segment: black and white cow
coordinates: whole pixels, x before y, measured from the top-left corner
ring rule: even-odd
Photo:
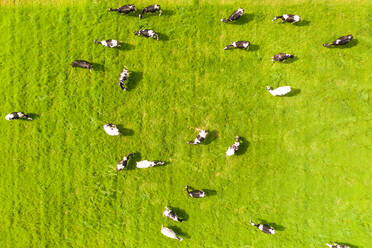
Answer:
[[[27,120],[34,120],[29,116],[27,115],[22,112],[13,112],[11,113],[7,115],[6,115],[5,119],[8,120],[24,119]]]
[[[163,210],[163,215],[168,218],[178,222],[182,222],[183,220],[179,218],[175,212],[169,209],[168,208],[166,205],[164,212]]]
[[[156,165],[163,165],[166,163],[162,161],[154,161],[142,160],[144,161],[140,161],[136,163],[136,167],[139,168],[145,168],[154,167]]]
[[[232,48],[247,49],[248,51],[250,44],[250,42],[248,41],[238,41],[231,43],[232,44],[226,46],[224,49],[225,50],[229,50],[227,49],[234,47]]]
[[[235,138],[235,143],[229,147],[227,151],[226,152],[226,156],[231,156],[235,154],[239,149],[240,145],[240,138],[241,137],[237,136]]]
[[[292,24],[300,21],[301,20],[300,16],[296,15],[283,14],[282,16],[278,16],[274,17],[275,18],[271,21],[274,21],[280,18],[283,21],[281,22],[285,22],[292,23]]]
[[[350,246],[342,244],[335,243],[331,244],[327,244],[329,243],[325,244],[330,248],[350,248]]]
[[[353,39],[353,35],[346,35],[348,36],[344,36],[339,38],[331,43],[327,44],[323,44],[324,47],[329,47],[333,45],[337,46],[338,45],[344,45],[348,43]]]
[[[74,67],[78,67],[87,69],[91,70],[93,68],[92,64],[86,61],[82,60],[76,60],[72,62],[71,66]]]
[[[120,74],[119,79],[119,85],[123,91],[127,91],[126,85],[125,84],[129,76],[129,72],[127,68],[125,66],[123,70]]]
[[[140,29],[139,31],[135,31],[134,34],[139,36],[143,36],[149,38],[153,38],[157,40],[159,40],[159,38],[157,34],[152,30],[146,29]]]
[[[146,13],[151,12],[155,12],[159,11],[159,17],[162,13],[162,11],[160,5],[154,4],[156,5],[152,5],[145,7],[139,15],[139,18],[142,19],[143,14]]]
[[[275,230],[271,227],[267,225],[263,224],[257,224],[253,223],[250,219],[250,222],[252,226],[256,226],[258,229],[267,234],[271,234],[271,235],[275,234]]]
[[[118,41],[116,40],[111,39],[109,40],[104,40],[100,41],[94,40],[95,43],[100,44],[103,46],[109,47],[111,48],[120,47],[120,45]]]
[[[233,12],[227,20],[225,19],[221,19],[221,22],[226,22],[224,23],[231,22],[238,19],[244,14],[244,10],[243,8],[239,8],[239,9]]]
[[[187,185],[186,185],[185,189],[188,195],[193,198],[202,198],[206,196],[206,193],[204,191],[198,190],[189,191],[189,189]]]
[[[116,167],[116,170],[119,171],[120,171],[125,168],[128,162],[129,158],[135,154],[136,153],[131,153],[123,157],[123,159],[119,161],[119,162]]]
[[[197,145],[204,141],[208,133],[204,130],[201,130],[197,136],[194,141],[189,141],[186,143],[190,144]]]
[[[116,8],[117,9],[110,8],[109,11],[115,11],[119,13],[126,14],[130,13],[131,12],[136,10],[135,6],[132,4],[128,4],[130,5],[126,5]]]
[[[277,54],[272,57],[272,61],[284,61],[289,58],[294,58],[294,55],[289,54],[285,53],[281,53]]]

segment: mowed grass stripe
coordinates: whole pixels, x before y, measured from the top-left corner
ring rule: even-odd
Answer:
[[[370,196],[365,193],[370,186],[368,123],[369,118],[368,55],[371,47],[367,21],[368,5],[316,4],[269,6],[254,5],[246,8],[248,17],[243,25],[225,25],[219,22],[219,18],[228,16],[236,5],[209,5],[201,1],[198,8],[186,5],[174,5],[170,2],[161,3],[170,14],[159,17],[150,14],[140,21],[137,16],[123,16],[105,12],[114,2],[78,7],[65,6],[59,9],[29,7],[1,8],[2,41],[15,40],[1,54],[3,63],[0,71],[5,87],[1,89],[3,117],[10,111],[20,110],[41,115],[33,122],[1,122],[3,138],[1,144],[5,151],[1,171],[2,198],[6,203],[0,210],[4,218],[2,246],[9,247],[71,246],[76,247],[156,247],[184,246],[189,247],[318,247],[331,240],[348,242],[359,247],[367,247]],[[117,161],[133,150],[139,152],[142,159],[170,161],[169,166],[144,170],[127,170],[117,175],[113,169]],[[197,135],[191,128],[201,126],[217,132],[217,138],[207,145],[198,147],[188,146],[184,143]],[[255,220],[263,219],[284,226],[285,230],[272,237],[259,233],[248,223],[251,218]],[[304,26],[272,24],[272,16],[290,11],[297,13],[310,22]],[[324,49],[322,43],[352,32],[358,41],[357,45],[347,49]],[[264,90],[267,83],[275,87],[288,84],[302,90],[298,96],[275,99]],[[190,218],[180,225],[170,222],[160,215],[165,204],[186,210]],[[249,143],[245,154],[227,159],[224,154],[236,134],[243,136]],[[187,198],[182,189],[187,184],[199,188],[215,190],[217,194],[200,201]],[[180,227],[186,238],[182,244],[162,237],[159,231],[161,224]],[[129,83],[131,91],[123,93],[117,84],[117,78],[124,65],[135,72]],[[103,70],[92,72],[70,68],[73,59],[85,59],[104,66]],[[258,49],[250,51],[224,51],[223,46],[240,39],[250,40]],[[101,128],[107,122],[118,123],[128,130],[126,136],[108,137]],[[132,32],[142,27],[157,30],[165,40],[158,41],[134,36]],[[290,64],[271,63],[271,56],[279,52],[293,52],[300,59]],[[125,45],[123,50],[108,49],[92,43],[96,39],[120,39]]]

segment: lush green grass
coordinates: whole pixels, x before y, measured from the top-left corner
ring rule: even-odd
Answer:
[[[26,5],[2,6],[0,10],[0,76],[2,83],[0,90],[0,151],[0,247],[209,247],[274,248],[323,247],[327,241],[345,242],[361,248],[370,246],[372,212],[371,207],[371,78],[371,5],[362,1],[352,5],[349,1],[300,3],[288,1],[273,5],[266,1],[215,4],[211,1],[193,1],[189,4],[159,1],[165,10],[164,16],[148,15],[141,21],[135,16],[124,16],[107,12],[107,8],[120,6],[117,1],[101,1],[90,5],[36,6]],[[131,162],[129,168],[117,174],[113,168],[126,153],[139,152],[136,159],[165,160],[170,162],[167,166],[140,170]],[[216,138],[206,145],[190,146],[185,143],[197,134],[191,127],[206,127]],[[302,91],[293,97],[274,98],[265,89],[266,85],[276,86],[289,85]],[[160,216],[165,205],[176,207],[187,213],[188,219],[180,225]],[[285,13],[297,13],[305,20],[304,26],[271,23],[272,16]],[[249,219],[257,221],[263,220],[283,227],[275,236],[266,235],[249,225]],[[226,158],[224,154],[236,134],[245,138],[242,155]],[[356,40],[346,48],[326,49],[321,44],[352,33]],[[183,190],[185,184],[217,193],[204,199],[189,199]],[[237,7],[244,7],[247,13],[240,24],[226,25],[218,20],[228,16]],[[40,115],[33,121],[6,121],[4,116],[13,110]],[[128,84],[131,90],[123,93],[117,84],[118,75],[125,65],[133,72]],[[224,51],[222,47],[236,40],[250,40],[253,46],[251,51]],[[182,243],[168,239],[159,233],[162,224],[175,227],[185,239]],[[76,59],[84,59],[101,65],[101,70],[92,71],[71,68],[70,63]],[[125,44],[122,50],[105,48],[94,44],[93,39],[121,39]],[[107,121],[125,127],[125,135],[113,138],[104,133],[103,126]],[[151,28],[160,33],[160,41],[137,37],[131,33],[141,27]],[[271,63],[271,56],[279,52],[293,53],[299,58],[292,63]],[[135,3],[140,8],[153,2]]]

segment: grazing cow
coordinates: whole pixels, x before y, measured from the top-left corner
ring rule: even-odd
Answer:
[[[256,226],[258,229],[267,234],[271,234],[271,235],[275,234],[275,230],[271,227],[267,225],[263,224],[257,224],[253,223],[250,219],[250,222],[252,226]]]
[[[331,43],[327,44],[323,44],[324,47],[329,47],[333,45],[337,46],[338,45],[344,45],[350,42],[353,38],[353,36],[351,35],[346,35],[348,36],[344,36],[339,38]]]
[[[164,212],[163,210],[163,215],[168,218],[178,222],[182,222],[183,220],[178,217],[174,211],[168,209],[166,205]]]
[[[165,163],[166,162],[158,161],[151,161],[146,160],[138,162],[136,164],[137,169],[138,168],[147,168],[152,167],[156,165],[164,165]]]
[[[202,198],[206,196],[206,193],[204,191],[198,190],[189,191],[187,184],[185,188],[185,189],[188,195],[193,198]]]
[[[287,22],[292,23],[292,24],[300,21],[301,20],[300,16],[296,15],[292,15],[284,14],[282,16],[278,16],[274,17],[273,22],[278,19],[280,18],[282,21],[283,22]]]
[[[127,89],[125,83],[127,81],[129,74],[129,72],[127,68],[125,66],[123,70],[120,74],[119,79],[119,85],[123,91],[127,91]]]
[[[292,55],[284,53],[281,53],[277,54],[272,57],[272,61],[284,61],[289,58],[294,58],[294,55]]]
[[[158,34],[156,34],[153,30],[145,29],[140,29],[139,31],[135,31],[134,34],[139,36],[143,36],[147,38],[153,38],[157,40],[159,40]]]
[[[240,138],[241,137],[237,136],[235,138],[235,143],[229,147],[227,151],[226,150],[226,154],[227,156],[231,156],[233,155],[239,150],[240,142]]]
[[[221,19],[221,21],[227,23],[227,22],[231,22],[238,19],[243,15],[244,11],[244,9],[243,8],[239,8],[239,9],[233,12],[227,20],[225,19]]]
[[[236,48],[243,49],[247,49],[248,51],[250,44],[250,42],[248,41],[238,41],[231,43],[232,44],[226,46],[224,49],[224,50],[228,50],[228,49],[233,47]]]
[[[108,123],[109,124],[105,124],[104,126],[104,130],[107,131],[105,132],[111,136],[115,136],[120,134],[120,132],[118,128],[117,129],[116,125]]]
[[[73,61],[71,65],[72,67],[76,67],[85,68],[91,70],[92,68],[92,64],[86,61],[82,60],[76,60],[74,61]]]
[[[130,5],[125,5],[117,8],[115,9],[110,8],[109,11],[115,11],[119,13],[126,14],[127,14],[131,12],[136,10],[135,6],[132,4],[128,4]]]
[[[327,244],[329,243],[325,244],[330,248],[350,248],[350,246],[342,244],[332,243],[334,244]]]
[[[197,145],[204,141],[208,133],[204,130],[201,130],[195,139],[194,142],[190,141],[186,142],[189,144]]]
[[[273,90],[270,86],[266,86],[266,87],[270,94],[272,94],[274,96],[283,96],[289,93],[290,91],[291,93],[291,86],[285,86],[279,87]]]
[[[144,13],[153,12],[159,11],[159,17],[162,13],[162,11],[160,5],[154,4],[156,5],[152,5],[145,7],[139,15],[139,17],[141,20]]]
[[[124,156],[122,160],[120,160],[116,167],[116,170],[119,171],[120,171],[125,168],[128,162],[129,158],[135,154],[136,153],[131,153],[126,156]]]
[[[161,229],[161,233],[167,237],[169,238],[176,239],[180,241],[184,240],[182,239],[184,238],[179,237],[178,238],[176,234],[173,230],[166,227],[163,227],[162,225]]]
[[[103,46],[109,47],[111,48],[120,47],[120,45],[118,41],[116,40],[111,39],[109,40],[104,40],[100,41],[94,40],[95,43],[100,44]]]
[[[27,115],[22,112],[13,112],[11,113],[7,115],[6,115],[5,119],[8,120],[23,119],[30,120],[34,120],[29,116]]]

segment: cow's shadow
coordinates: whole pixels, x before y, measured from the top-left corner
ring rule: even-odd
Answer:
[[[297,88],[293,88],[290,90],[292,91],[287,94],[282,97],[292,97],[297,95],[301,93],[301,90]]]
[[[189,219],[189,215],[187,214],[185,210],[172,206],[168,206],[169,208],[170,209],[176,213],[179,218],[183,221],[187,221]]]
[[[92,65],[92,70],[95,71],[104,71],[104,65],[102,64],[95,63],[91,63]]]
[[[254,14],[243,14],[238,20],[232,22],[228,22],[231,24],[234,25],[242,25],[246,24],[254,19]]]
[[[207,145],[209,144],[216,139],[217,139],[218,135],[218,134],[217,130],[207,130],[208,133],[204,141],[204,144]]]
[[[143,76],[143,72],[135,71],[131,71],[130,74],[127,84],[127,88],[129,92],[130,91],[136,88],[139,82],[142,80]]]
[[[35,113],[28,113],[26,114],[34,120],[40,118],[40,115]],[[25,120],[27,120],[26,118]]]
[[[217,191],[209,189],[202,189],[202,192],[203,190],[206,194],[206,198],[207,197],[215,196],[217,193]]]
[[[277,231],[284,231],[285,229],[285,227],[281,225],[271,222],[269,222],[263,219],[259,219],[259,223],[262,224],[268,225],[272,227]]]
[[[280,62],[280,61],[278,62],[285,64],[291,64],[297,61],[298,60],[300,59],[295,55],[293,58],[289,58],[285,60]],[[275,60],[274,62],[276,62]]]
[[[120,45],[120,47],[114,48],[121,51],[125,51],[132,50],[136,47],[134,45],[127,43],[121,42]]]
[[[306,20],[302,20],[302,21],[297,22],[292,25],[296,26],[309,26],[310,22],[311,21]]]
[[[169,36],[163,33],[157,33],[159,38],[159,41],[168,41],[170,39]]]
[[[124,128],[121,124],[117,124],[119,125],[116,125],[119,130],[121,135],[126,136],[132,136],[134,135],[134,131],[130,129],[126,128]]]
[[[333,45],[327,48],[332,49],[345,49],[350,48],[355,46],[359,43],[358,39],[354,39],[352,40],[348,43],[344,45]]]
[[[244,154],[247,150],[250,144],[250,142],[245,139],[246,138],[240,136],[239,139],[240,137],[240,145],[238,151],[237,150],[236,155],[238,155],[239,156]]]
[[[180,237],[185,238],[185,239],[189,239],[190,237],[191,236],[187,233],[183,231],[177,226],[169,226],[168,228],[173,230],[179,238]]]
[[[136,167],[136,162],[141,161],[141,153],[139,152],[135,152],[135,154],[129,159],[126,169],[130,170],[134,170]]]

